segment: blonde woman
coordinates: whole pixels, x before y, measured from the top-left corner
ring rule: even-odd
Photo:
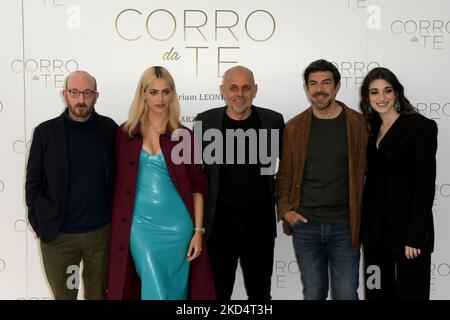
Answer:
[[[214,290],[207,256],[203,239],[203,203],[208,188],[202,166],[191,161],[179,162],[171,158],[172,150],[179,143],[193,144],[192,131],[188,131],[189,141],[172,141],[171,136],[178,133],[177,129],[186,130],[179,122],[180,108],[173,78],[165,68],[155,65],[144,72],[139,82],[131,108],[130,117],[120,128],[116,137],[117,169],[116,184],[113,210],[108,299],[130,299],[137,298],[155,300],[214,299]]]

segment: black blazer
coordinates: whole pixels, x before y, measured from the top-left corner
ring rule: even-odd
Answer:
[[[437,134],[437,126],[435,122],[419,114],[400,115],[379,143],[378,150],[376,144],[378,129],[369,139],[367,150],[368,164],[368,173],[365,183],[361,228],[361,240],[363,244],[385,249],[396,252],[404,252],[404,247],[408,246],[432,252],[434,244],[434,234],[432,209],[435,193]]]
[[[67,133],[65,117],[64,113],[58,117],[44,122],[35,128],[27,165],[25,188],[28,211],[28,219],[37,236],[44,242],[50,242],[56,237],[64,218],[68,193],[68,156]],[[115,164],[114,155],[114,146],[117,124],[110,118],[98,114],[98,121],[103,151],[105,173],[108,201],[108,210],[111,212],[114,187]]]
[[[204,220],[205,231],[208,238],[213,225],[216,209],[218,196],[220,168],[218,164],[204,164],[204,169],[208,179],[208,188],[209,192],[207,201],[205,201]],[[279,129],[279,156],[281,156],[281,150],[284,127],[284,120],[281,114],[272,110],[258,107],[252,106],[253,111],[257,112],[261,125],[261,129]],[[201,136],[207,129],[217,129],[222,130],[226,106],[208,110],[197,115],[194,126],[194,133],[198,130],[198,122],[201,122]],[[274,180],[274,173],[270,178],[269,187],[269,191],[272,196],[271,201],[271,208],[273,219],[273,236],[276,235],[275,193]],[[202,150],[212,142],[202,141]],[[271,150],[270,133],[268,135],[268,150]]]

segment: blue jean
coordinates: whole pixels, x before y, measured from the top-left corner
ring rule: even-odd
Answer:
[[[310,219],[306,224],[299,221],[293,225],[293,245],[300,271],[303,284],[303,294],[305,300],[324,300],[328,297],[329,281],[329,268],[331,277],[331,295],[334,300],[358,300],[359,270],[360,250],[352,250],[351,237],[349,225],[343,224],[336,224],[322,223]]]

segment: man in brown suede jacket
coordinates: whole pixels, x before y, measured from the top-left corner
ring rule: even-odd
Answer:
[[[360,214],[366,159],[365,153],[367,138],[366,123],[362,115],[354,111],[335,99],[340,87],[340,73],[333,64],[325,60],[316,60],[308,66],[304,74],[305,88],[312,106],[289,121],[284,132],[281,162],[276,181],[278,215],[282,219],[285,233],[293,235],[293,244],[302,279],[304,299],[326,299],[328,295],[329,269],[331,277],[331,294],[333,299],[358,299],[358,293],[360,249],[359,238]]]

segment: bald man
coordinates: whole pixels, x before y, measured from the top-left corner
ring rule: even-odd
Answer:
[[[202,139],[203,162],[209,185],[209,196],[205,204],[205,226],[207,246],[214,278],[218,300],[231,300],[238,260],[243,271],[244,283],[249,300],[271,300],[271,280],[274,256],[274,241],[276,234],[275,199],[274,190],[274,174],[284,127],[284,121],[281,113],[254,106],[253,101],[258,90],[252,71],[242,66],[235,66],[224,73],[220,91],[227,105],[198,114],[194,127],[196,132],[199,128],[203,136],[215,135],[216,140]],[[222,142],[217,152],[208,152],[218,141]]]
[[[40,241],[41,252],[46,275],[55,299],[77,299],[78,291],[80,262],[83,261],[83,280],[86,299],[104,299],[106,295],[107,270],[111,213],[114,183],[115,162],[114,157],[114,143],[117,124],[111,119],[96,113],[94,107],[99,95],[95,78],[85,71],[76,71],[67,76],[62,94],[67,107],[59,117],[43,122],[35,128],[28,160],[25,187],[29,222]]]

